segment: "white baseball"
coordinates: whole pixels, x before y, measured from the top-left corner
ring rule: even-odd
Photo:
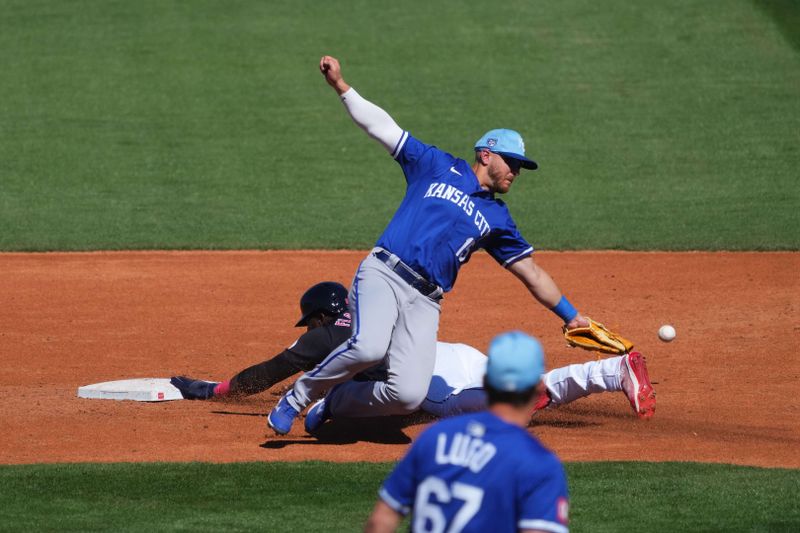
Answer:
[[[661,340],[665,342],[669,342],[673,340],[676,335],[676,331],[674,327],[670,325],[662,325],[658,331],[658,336]]]

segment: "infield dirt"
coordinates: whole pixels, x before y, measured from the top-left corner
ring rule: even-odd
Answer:
[[[319,440],[305,435],[300,422],[288,436],[278,438],[267,432],[265,414],[290,382],[243,401],[141,403],[78,399],[78,386],[109,380],[182,374],[216,381],[280,352],[303,331],[292,327],[299,313],[298,298],[309,285],[327,278],[347,284],[366,252],[263,252],[149,252],[0,254],[0,353],[2,357],[0,462],[6,464],[72,462],[162,461],[387,461],[397,459],[430,420],[420,416],[332,421]],[[622,393],[595,395],[564,407],[535,414],[530,430],[567,461],[614,460],[717,462],[800,469],[800,359],[795,352],[800,332],[800,253],[716,253],[540,252],[536,256],[580,310],[632,339],[646,356],[658,397],[657,411],[652,421],[637,420]],[[491,337],[502,330],[523,329],[540,337],[548,354],[548,368],[589,360],[595,354],[565,347],[557,318],[533,301],[516,279],[497,266],[486,254],[477,254],[461,273],[456,289],[445,298],[439,336],[441,340],[468,343],[484,351]],[[677,340],[665,344],[657,338],[658,327],[666,322],[676,326]]]

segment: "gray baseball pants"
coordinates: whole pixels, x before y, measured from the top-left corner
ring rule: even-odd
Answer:
[[[435,363],[440,304],[421,294],[371,253],[361,264],[354,278],[349,295],[349,306],[353,321],[353,336],[312,370],[304,374],[296,383],[287,401],[300,411],[337,385],[341,384],[328,397],[330,411],[333,416],[364,417],[404,414],[415,411],[425,399]],[[355,374],[386,359],[388,378],[386,382],[357,382],[349,381]]]

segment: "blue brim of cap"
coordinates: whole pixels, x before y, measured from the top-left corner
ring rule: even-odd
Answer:
[[[534,161],[520,155],[507,152],[492,152],[503,156],[515,159],[521,162],[521,167],[526,169],[533,170],[538,169],[538,164]]]

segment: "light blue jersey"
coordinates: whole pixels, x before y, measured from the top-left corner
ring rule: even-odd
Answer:
[[[523,428],[507,423],[488,411],[446,419],[432,426],[421,435],[384,483],[379,492],[381,499],[401,515],[412,511],[411,531],[491,532],[515,532],[522,529],[533,529],[556,532],[567,532],[568,498],[567,482],[562,465],[556,456],[544,447]]]
[[[532,254],[533,248],[520,234],[504,202],[494,197],[493,193],[482,190],[470,164],[430,145],[425,144],[404,132],[393,155],[403,170],[407,183],[406,195],[386,229],[378,240],[377,245],[395,254],[418,273],[439,286],[446,292],[452,289],[461,265],[467,262],[474,251],[483,248],[504,267]]]

